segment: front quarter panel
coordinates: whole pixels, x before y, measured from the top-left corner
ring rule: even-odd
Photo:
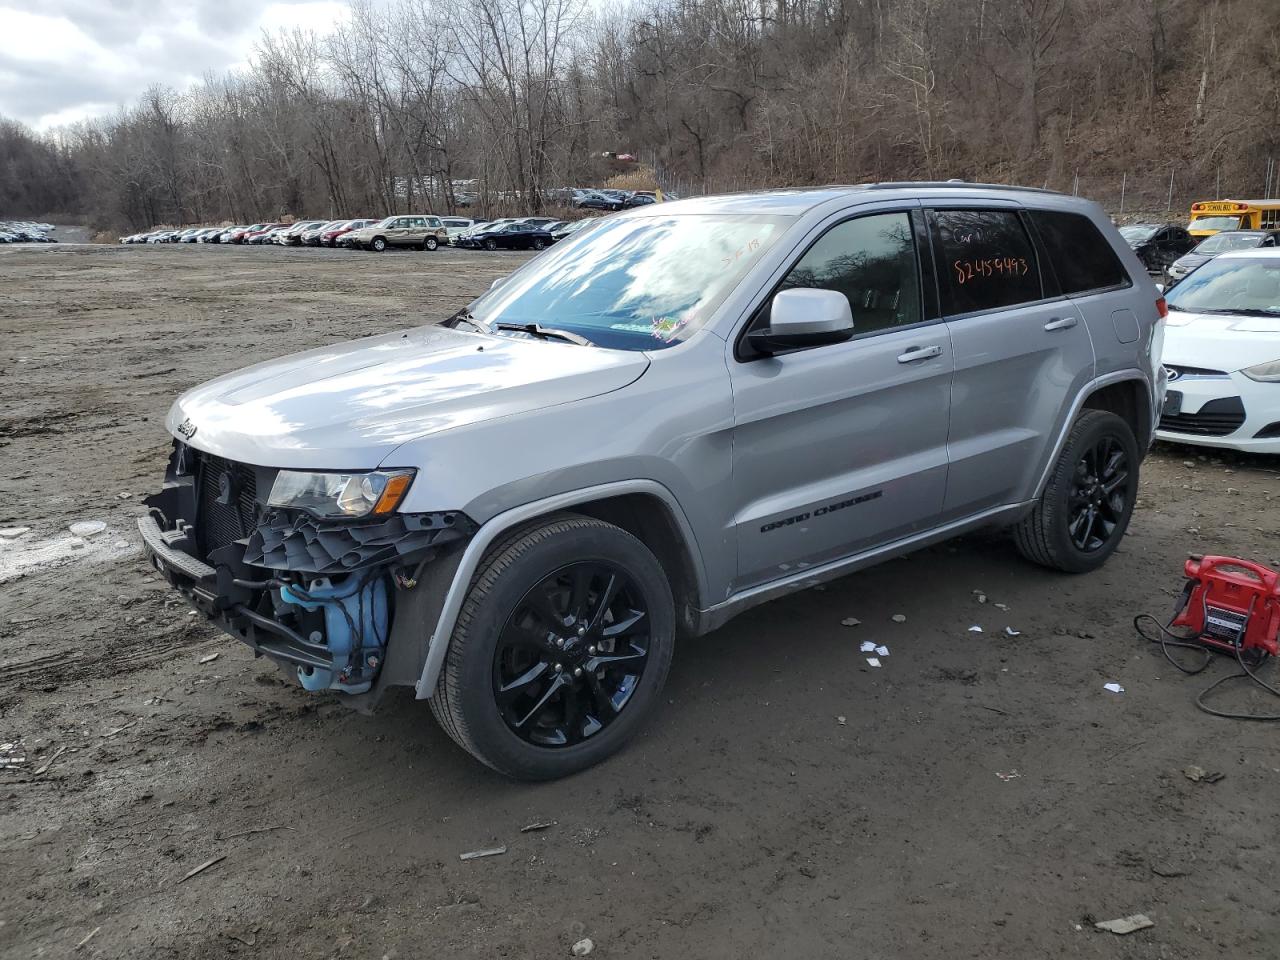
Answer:
[[[650,367],[640,378],[622,389],[589,399],[474,424],[405,443],[388,455],[382,464],[417,467],[419,473],[400,509],[405,512],[429,511],[447,503],[482,526],[516,507],[580,490],[622,481],[651,480],[667,490],[686,518],[695,543],[689,545],[714,601],[722,598],[734,574],[734,551],[727,500],[721,493],[729,486],[731,463],[732,399],[723,358],[724,342],[705,331],[684,344],[652,353]]]

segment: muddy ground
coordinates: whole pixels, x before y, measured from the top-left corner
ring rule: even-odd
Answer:
[[[0,957],[564,957],[585,936],[600,957],[1276,958],[1279,758],[1276,727],[1215,719],[1196,711],[1194,695],[1230,666],[1183,678],[1129,626],[1134,613],[1169,609],[1187,551],[1221,552],[1280,562],[1278,461],[1159,446],[1145,466],[1141,504],[1122,550],[1101,573],[1071,578],[1031,567],[998,535],[962,539],[755,610],[677,652],[664,709],[631,747],[605,765],[560,783],[532,786],[504,781],[459,751],[407,694],[370,719],[284,683],[276,669],[192,617],[142,562],[133,525],[141,494],[158,486],[169,441],[161,425],[169,400],[187,386],[262,358],[442,317],[519,262],[510,254],[366,254],[238,247],[0,247],[0,526],[33,528],[0,551],[0,741],[0,761],[26,757],[0,773]],[[1156,926],[1121,938],[1089,923],[1143,911]],[[90,518],[110,527],[78,548],[66,543],[68,524]],[[865,638],[889,645],[881,669],[869,668],[858,647]],[[500,844],[506,855],[460,863],[459,853]],[[1215,783],[1187,779],[1189,765],[1226,775]],[[1227,700],[1256,709],[1277,707],[1235,691]],[[45,567],[31,567],[33,544],[46,544]]]

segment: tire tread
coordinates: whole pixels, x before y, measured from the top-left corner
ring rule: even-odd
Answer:
[[[588,529],[603,529],[632,539],[643,548],[643,543],[625,531],[603,521],[579,515],[567,514],[558,517],[544,518],[516,528],[491,546],[483,558],[472,580],[449,642],[449,649],[433,695],[428,702],[436,720],[455,743],[474,757],[500,773],[510,773],[494,765],[478,747],[471,736],[461,705],[461,683],[462,663],[470,637],[470,628],[479,611],[505,572],[529,552],[547,540],[575,530]]]
[[[1080,572],[1082,568],[1059,547],[1053,535],[1061,521],[1059,503],[1050,493],[1071,482],[1076,464],[1073,452],[1083,436],[1100,425],[1115,420],[1131,433],[1126,423],[1114,413],[1093,409],[1085,409],[1079,414],[1071,428],[1043,492],[1031,512],[1013,527],[1013,535],[1016,547],[1025,558],[1039,565],[1068,572]],[[1132,469],[1137,470],[1139,465],[1135,462]]]

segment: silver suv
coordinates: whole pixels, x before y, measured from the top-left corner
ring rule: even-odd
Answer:
[[[350,245],[375,251],[380,253],[391,247],[400,247],[432,251],[447,242],[447,230],[439,217],[427,215],[402,215],[388,217],[381,221],[351,232],[349,238]]]
[[[1004,526],[1030,560],[1066,572],[1098,568],[1124,535],[1165,386],[1160,359],[1163,302],[1140,262],[1097,205],[1055,193],[959,183],[903,183],[720,196],[647,206],[609,218],[549,249],[443,322],[263,363],[190,390],[173,405],[166,424],[175,439],[164,486],[139,524],[154,566],[216,624],[287,669],[307,690],[332,691],[365,712],[392,686],[412,686],[458,744],[492,767],[515,778],[557,778],[604,759],[632,735],[658,701],[677,640],[708,632],[752,606],[979,527]]]

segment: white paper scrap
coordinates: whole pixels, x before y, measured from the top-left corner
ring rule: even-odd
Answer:
[[[866,640],[860,644],[860,651],[864,653],[868,653],[876,650],[876,645],[874,641]]]
[[[1006,626],[1005,631],[1006,635],[1012,637],[1016,637],[1021,635],[1021,631],[1016,630],[1011,627]]]
[[[1124,692],[1124,688],[1119,683],[1113,682],[1104,684],[1104,689],[1113,693],[1119,694]]]
[[[889,649],[883,645],[879,646],[875,647],[875,651],[878,656],[883,657],[889,657]]]
[[[879,668],[881,664],[879,659],[874,657],[870,657],[866,659],[867,664],[874,668]]]
[[[973,625],[968,628],[969,632],[982,633],[983,631],[982,627],[978,625]]]

